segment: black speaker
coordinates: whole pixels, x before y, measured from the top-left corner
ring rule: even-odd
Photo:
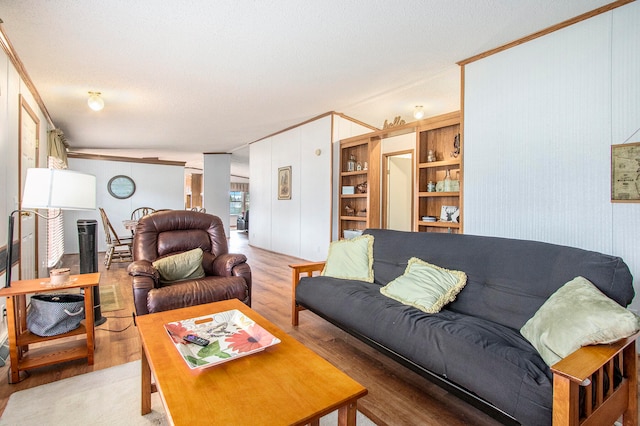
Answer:
[[[81,274],[98,272],[98,255],[96,234],[97,224],[97,220],[89,220],[79,219],[77,223],[79,243],[80,269]],[[99,286],[93,287],[94,307],[94,322],[96,326],[103,324],[106,320],[101,313]]]

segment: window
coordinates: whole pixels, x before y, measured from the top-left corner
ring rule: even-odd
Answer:
[[[230,215],[241,215],[244,210],[244,193],[239,191],[230,191]]]
[[[53,217],[59,212],[61,213],[52,219],[46,221],[47,225],[47,266],[49,269],[57,267],[64,253],[64,226],[63,213],[56,209],[50,209],[48,214]],[[49,156],[48,159],[48,167],[54,169],[65,169],[64,163],[56,157]]]

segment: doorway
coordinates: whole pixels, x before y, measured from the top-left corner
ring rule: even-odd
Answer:
[[[20,176],[19,187],[19,198],[21,207],[22,190],[25,181],[27,169],[38,167],[38,143],[40,127],[40,123],[38,117],[22,96],[20,94],[19,129],[19,172]],[[38,222],[36,215],[32,214],[26,215],[22,213],[20,215],[19,229],[20,247],[21,251],[20,258],[20,270],[19,279],[23,280],[36,278],[38,275],[38,238],[37,234]]]
[[[413,231],[413,188],[414,184],[413,171],[413,150],[383,154],[383,188],[382,211],[382,227],[385,229],[390,229],[402,231]]]

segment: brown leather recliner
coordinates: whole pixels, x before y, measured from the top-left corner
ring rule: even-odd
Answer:
[[[219,217],[204,213],[181,210],[157,211],[140,219],[136,228],[133,246],[133,261],[128,268],[128,272],[133,278],[133,295],[137,315],[141,315],[217,301],[236,298],[250,306],[251,302],[251,271],[244,254],[230,254],[223,224]],[[161,283],[159,274],[152,264],[157,259],[188,251],[200,247],[204,253],[202,264],[206,276],[199,279],[180,281],[168,284]]]

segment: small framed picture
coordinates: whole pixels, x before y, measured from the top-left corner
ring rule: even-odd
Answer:
[[[291,200],[291,165],[286,167],[282,167],[278,169],[278,200]]]
[[[455,206],[447,206],[443,205],[441,208],[440,222],[450,222],[459,223],[459,207]]]
[[[640,202],[640,142],[629,143],[611,146],[611,201],[617,203],[636,203]]]

